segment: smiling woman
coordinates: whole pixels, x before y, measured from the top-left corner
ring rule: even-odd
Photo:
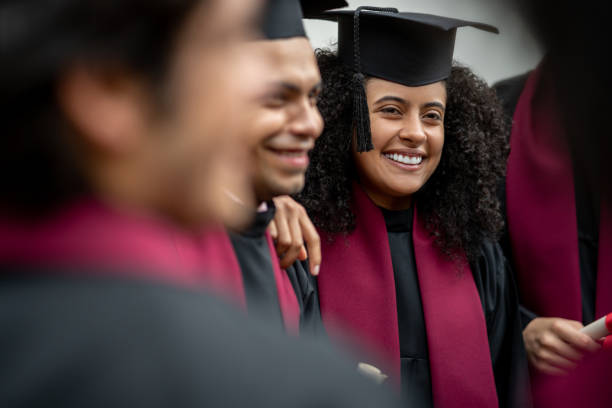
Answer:
[[[439,82],[419,87],[410,87],[376,78],[372,78],[367,81],[366,92],[369,104],[373,149],[367,152],[353,154],[362,186],[372,200],[380,207],[393,210],[402,210],[410,208],[413,195],[427,182],[439,164],[444,142],[444,114],[446,99],[445,83]]]
[[[463,248],[469,256],[477,256],[483,237],[496,238],[504,226],[495,189],[505,172],[505,162],[508,152],[506,141],[509,125],[492,90],[466,67],[455,64],[447,80],[420,87],[409,87],[376,78],[369,78],[366,82],[374,151],[359,153],[353,149],[351,73],[332,50],[318,49],[317,56],[324,83],[319,108],[325,120],[326,128],[311,155],[311,164],[307,172],[307,183],[299,198],[308,208],[309,214],[321,229],[331,233],[344,233],[352,231],[355,225],[355,215],[351,209],[352,183],[358,174],[362,184],[386,191],[385,195],[390,204],[386,205],[370,196],[376,204],[388,209],[399,209],[396,204],[398,198],[411,200],[413,194],[424,205],[421,211],[437,238],[437,244],[448,254],[457,248]],[[400,178],[378,174],[380,183],[371,183],[378,167],[365,165],[369,162],[383,164],[380,148],[383,154],[402,155],[407,162],[420,155],[424,163],[416,168],[404,167],[409,173],[396,172]],[[415,138],[424,139],[428,150],[423,147],[415,147]],[[409,110],[420,119],[411,126]],[[415,97],[429,100],[417,105]],[[396,95],[406,93],[405,99]],[[384,145],[388,142],[402,146]],[[421,180],[414,181],[417,174]]]
[[[347,333],[372,352],[374,365],[401,383],[403,393],[415,406],[462,407],[530,406],[525,397],[526,362],[521,340],[517,301],[506,262],[496,241],[503,224],[496,192],[504,171],[508,125],[493,91],[467,68],[451,64],[456,29],[465,25],[496,32],[493,26],[436,16],[369,8],[328,13],[323,18],[339,20],[338,51],[317,50],[317,57],[324,85],[319,105],[326,127],[312,152],[305,188],[299,197],[321,234],[323,260],[318,280],[322,317],[328,331]]]

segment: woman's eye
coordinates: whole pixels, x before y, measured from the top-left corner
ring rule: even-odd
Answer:
[[[401,113],[402,112],[398,109],[394,107],[385,107],[380,110],[380,111],[386,114],[396,115],[400,115]]]
[[[441,115],[439,113],[435,112],[429,112],[424,115],[425,118],[434,120],[438,121],[442,119]]]

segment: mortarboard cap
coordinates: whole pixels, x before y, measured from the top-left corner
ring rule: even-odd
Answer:
[[[302,19],[305,16],[309,16],[318,15],[325,11],[337,8],[346,7],[347,3],[343,0],[266,0],[262,14],[262,19],[261,28],[266,39],[279,39],[295,37],[306,37]]]
[[[494,33],[499,33],[497,28],[486,24],[427,14],[400,12],[392,8],[360,7],[356,10],[344,10],[325,12],[315,18],[338,21],[338,53],[340,60],[354,70],[353,85],[354,89],[353,106],[353,116],[357,134],[357,151],[372,150],[369,119],[363,84],[364,76],[376,77],[408,86],[420,86],[444,80],[451,74],[456,28],[469,26]]]

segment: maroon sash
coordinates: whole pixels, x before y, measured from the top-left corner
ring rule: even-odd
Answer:
[[[0,217],[0,262],[9,265],[28,266],[53,271],[61,267],[68,273],[77,274],[85,267],[91,273],[128,275],[132,277],[161,280],[188,285],[203,285],[202,260],[199,254],[189,249],[193,244],[192,238],[160,219],[145,214],[116,210],[92,199],[77,202],[44,219],[34,221]],[[187,249],[183,257],[178,254],[177,245]]]
[[[484,316],[479,296],[468,266],[460,270],[455,262],[448,259],[433,245],[433,240],[415,212],[413,239],[419,282],[426,324],[434,403],[439,408],[466,407],[497,407],[498,404]],[[399,340],[394,275],[385,223],[381,212],[359,187],[354,187],[354,199],[357,222],[355,231],[346,237],[339,235],[331,242],[328,235],[322,233],[322,248],[324,259],[318,280],[323,321],[331,333],[345,331],[369,346],[379,359],[373,363],[398,379],[400,374]]]
[[[210,271],[209,281],[215,289],[224,294],[228,295],[246,309],[246,300],[241,269],[228,233],[221,227],[209,229],[203,236],[198,243],[199,251],[203,256],[206,267],[205,271]],[[297,335],[299,331],[300,310],[295,292],[286,272],[281,269],[275,247],[270,235],[266,231],[266,238],[270,252],[278,294],[279,303],[285,327],[289,333]]]
[[[546,86],[543,70],[540,66],[528,79],[515,111],[506,184],[508,226],[522,303],[540,316],[560,317],[582,321],[582,303],[576,210],[571,159],[567,144],[561,136],[563,131],[554,107],[555,103],[553,90]],[[600,222],[596,302],[596,319],[612,311],[612,216],[602,202]]]

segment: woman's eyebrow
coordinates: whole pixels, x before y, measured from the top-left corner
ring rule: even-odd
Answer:
[[[402,104],[408,104],[406,100],[402,98],[395,96],[383,96],[374,103],[376,104],[380,104],[378,103],[389,101],[398,102]]]
[[[379,104],[379,103],[391,101],[400,103],[408,106],[409,102],[408,101],[400,97],[388,95],[389,96],[384,96],[379,99],[375,102],[375,104]],[[427,108],[434,107],[440,108],[443,111],[445,111],[445,107],[442,103],[434,101],[432,102],[428,102],[422,105],[423,108]]]
[[[443,111],[445,111],[445,107],[442,103],[438,102],[430,102],[423,104],[422,107],[427,108],[433,107],[437,107],[439,108]]]

